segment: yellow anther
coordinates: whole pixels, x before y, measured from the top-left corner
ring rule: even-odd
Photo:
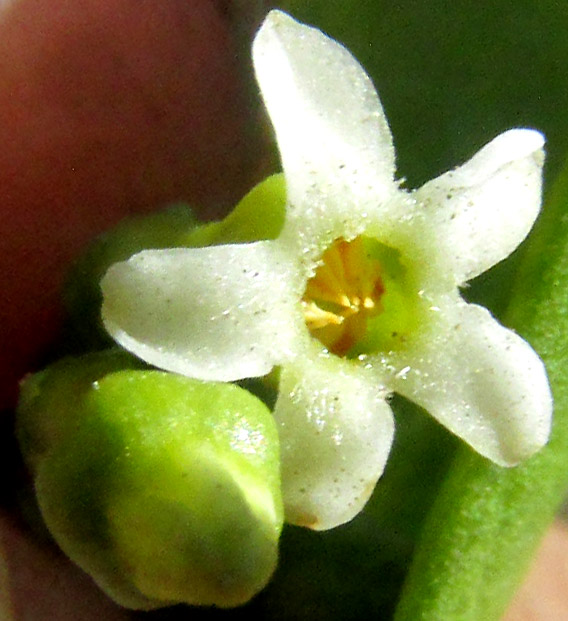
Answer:
[[[366,254],[365,245],[361,236],[349,242],[341,238],[337,240],[326,250],[321,259],[321,264],[307,284],[302,303],[306,323],[312,335],[322,342],[329,351],[338,355],[345,355],[365,333],[367,319],[376,315],[382,311],[380,299],[384,291],[379,262]]]
[[[304,316],[310,330],[324,327],[328,325],[339,325],[344,322],[344,317],[340,316],[336,314],[322,309],[313,302],[308,303],[302,300],[302,304],[304,311]]]

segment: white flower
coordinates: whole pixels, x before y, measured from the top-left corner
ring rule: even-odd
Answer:
[[[501,465],[514,465],[540,448],[549,438],[552,401],[544,367],[532,348],[513,332],[501,326],[484,308],[464,302],[458,288],[509,255],[527,235],[540,209],[544,139],[537,131],[518,129],[501,134],[462,167],[440,176],[412,193],[400,188],[396,180],[392,139],[379,99],[367,75],[348,51],[318,31],[298,23],[279,11],[271,11],[254,41],[253,56],[257,78],[277,136],[287,187],[286,221],[278,239],[200,248],[146,251],[112,267],[103,281],[105,325],[116,341],[147,362],[167,370],[202,379],[228,381],[265,375],[276,366],[281,368],[279,394],[274,413],[280,427],[283,490],[288,521],[323,530],[348,521],[362,508],[383,470],[393,440],[393,420],[387,397],[394,391],[411,399],[481,454]]]

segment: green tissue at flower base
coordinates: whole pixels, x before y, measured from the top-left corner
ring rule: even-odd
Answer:
[[[194,236],[194,247],[144,251],[110,268],[102,281],[104,325],[117,343],[152,365],[200,380],[229,382],[262,377],[278,368],[278,395],[273,409],[281,445],[282,483],[286,522],[326,530],[351,520],[363,508],[385,467],[395,433],[389,398],[395,392],[413,401],[476,451],[501,466],[513,466],[537,452],[549,439],[553,403],[544,365],[526,340],[498,323],[485,308],[464,301],[459,288],[510,255],[528,234],[540,210],[544,137],[536,130],[514,129],[501,134],[460,167],[409,192],[395,178],[395,158],[391,134],[378,97],[367,75],[348,51],[318,31],[275,10],[268,15],[253,44],[253,60],[258,83],[276,135],[284,172],[280,185],[274,178],[254,190],[225,221]],[[248,231],[241,210],[249,214],[256,225]],[[231,235],[230,221],[238,223],[238,233]],[[262,213],[271,225],[262,231]]]
[[[89,573],[115,601],[130,608],[149,609],[179,603],[234,607],[247,601],[266,584],[275,567],[282,521],[277,434],[270,413],[260,401],[237,386],[202,382],[157,371],[123,368],[131,365],[123,354],[101,353],[78,359],[65,359],[24,382],[19,413],[19,439],[33,473],[39,507],[50,532],[69,557]]]

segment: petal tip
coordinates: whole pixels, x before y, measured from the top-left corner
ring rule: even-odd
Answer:
[[[297,23],[289,14],[281,10],[277,9],[272,9],[267,15],[262,25],[271,26],[276,26],[280,24],[293,22]]]
[[[289,15],[281,10],[273,9],[268,14],[262,23],[254,39],[252,48],[253,52],[253,59],[258,53],[258,48],[262,43],[263,39],[275,33],[279,28],[295,25],[300,26],[300,24]]]
[[[527,128],[513,128],[503,133],[494,140],[501,149],[508,151],[511,155],[511,160],[517,160],[528,156],[538,151],[544,147],[546,140],[544,135],[538,130]]]

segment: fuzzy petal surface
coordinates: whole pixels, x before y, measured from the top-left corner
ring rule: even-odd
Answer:
[[[275,130],[287,183],[289,205],[288,226],[298,220],[295,230],[298,235],[310,237],[310,228],[317,233],[333,228],[335,220],[345,225],[346,216],[352,222],[366,215],[369,210],[375,210],[396,193],[394,154],[391,133],[374,87],[361,66],[346,49],[317,30],[298,23],[282,12],[272,11],[257,34],[253,48],[254,65],[263,98]]]
[[[276,362],[281,362],[290,356],[301,322],[296,293],[291,290],[290,267],[269,241],[249,244],[216,246],[196,249],[183,248],[143,251],[125,262],[114,264],[101,282],[104,296],[103,319],[107,330],[118,343],[145,361],[160,368],[203,380],[231,381],[247,377],[256,377],[268,373]]]
[[[349,521],[362,509],[383,471],[393,440],[394,424],[387,396],[396,391],[423,407],[445,427],[497,464],[511,467],[544,446],[550,433],[552,399],[543,364],[527,342],[501,325],[483,308],[465,303],[458,287],[510,255],[527,235],[540,210],[544,137],[535,130],[513,129],[497,137],[462,167],[438,177],[412,193],[403,189],[394,181],[395,161],[390,130],[372,82],[348,51],[319,31],[301,24],[279,11],[271,11],[253,43],[253,61],[258,83],[278,141],[286,185],[286,208],[281,191],[280,218],[270,240],[202,248],[147,251],[112,267],[103,281],[105,325],[116,341],[150,364],[199,379],[228,381],[263,376],[275,366],[280,368],[280,388],[275,408],[281,449],[283,494],[287,522],[324,531]],[[325,352],[316,330],[350,321],[352,313],[367,313],[360,322],[342,325],[355,333],[348,359]],[[346,251],[326,254],[336,241],[351,242],[359,235],[365,251],[355,262]],[[238,216],[223,223],[237,228],[222,240],[249,241],[240,234],[251,224]],[[317,306],[319,328],[302,311]],[[322,299],[311,299],[308,283]]]
[[[321,355],[307,359],[299,359],[282,369],[279,394],[274,413],[278,425],[281,448],[283,494],[286,520],[291,523],[321,530],[332,528],[350,520],[364,507],[384,469],[393,439],[394,427],[392,412],[386,400],[386,391],[373,375],[348,363]]]
[[[499,324],[485,308],[457,300],[453,305],[445,309],[438,325],[422,349],[407,357],[409,366],[404,374],[397,374],[393,387],[395,391],[409,398],[424,408],[443,425],[470,445],[480,454],[503,466],[513,466],[534,453],[547,442],[550,431],[552,412],[552,397],[543,363],[528,343],[515,333]]]
[[[528,129],[514,129],[501,134],[483,148],[466,164],[427,183],[414,193],[415,198],[425,208],[424,221],[428,229],[423,233],[436,241],[448,267],[453,270],[456,284],[462,284],[485,271],[511,254],[524,239],[532,227],[541,207],[542,168],[544,161],[544,137],[539,132]]]

